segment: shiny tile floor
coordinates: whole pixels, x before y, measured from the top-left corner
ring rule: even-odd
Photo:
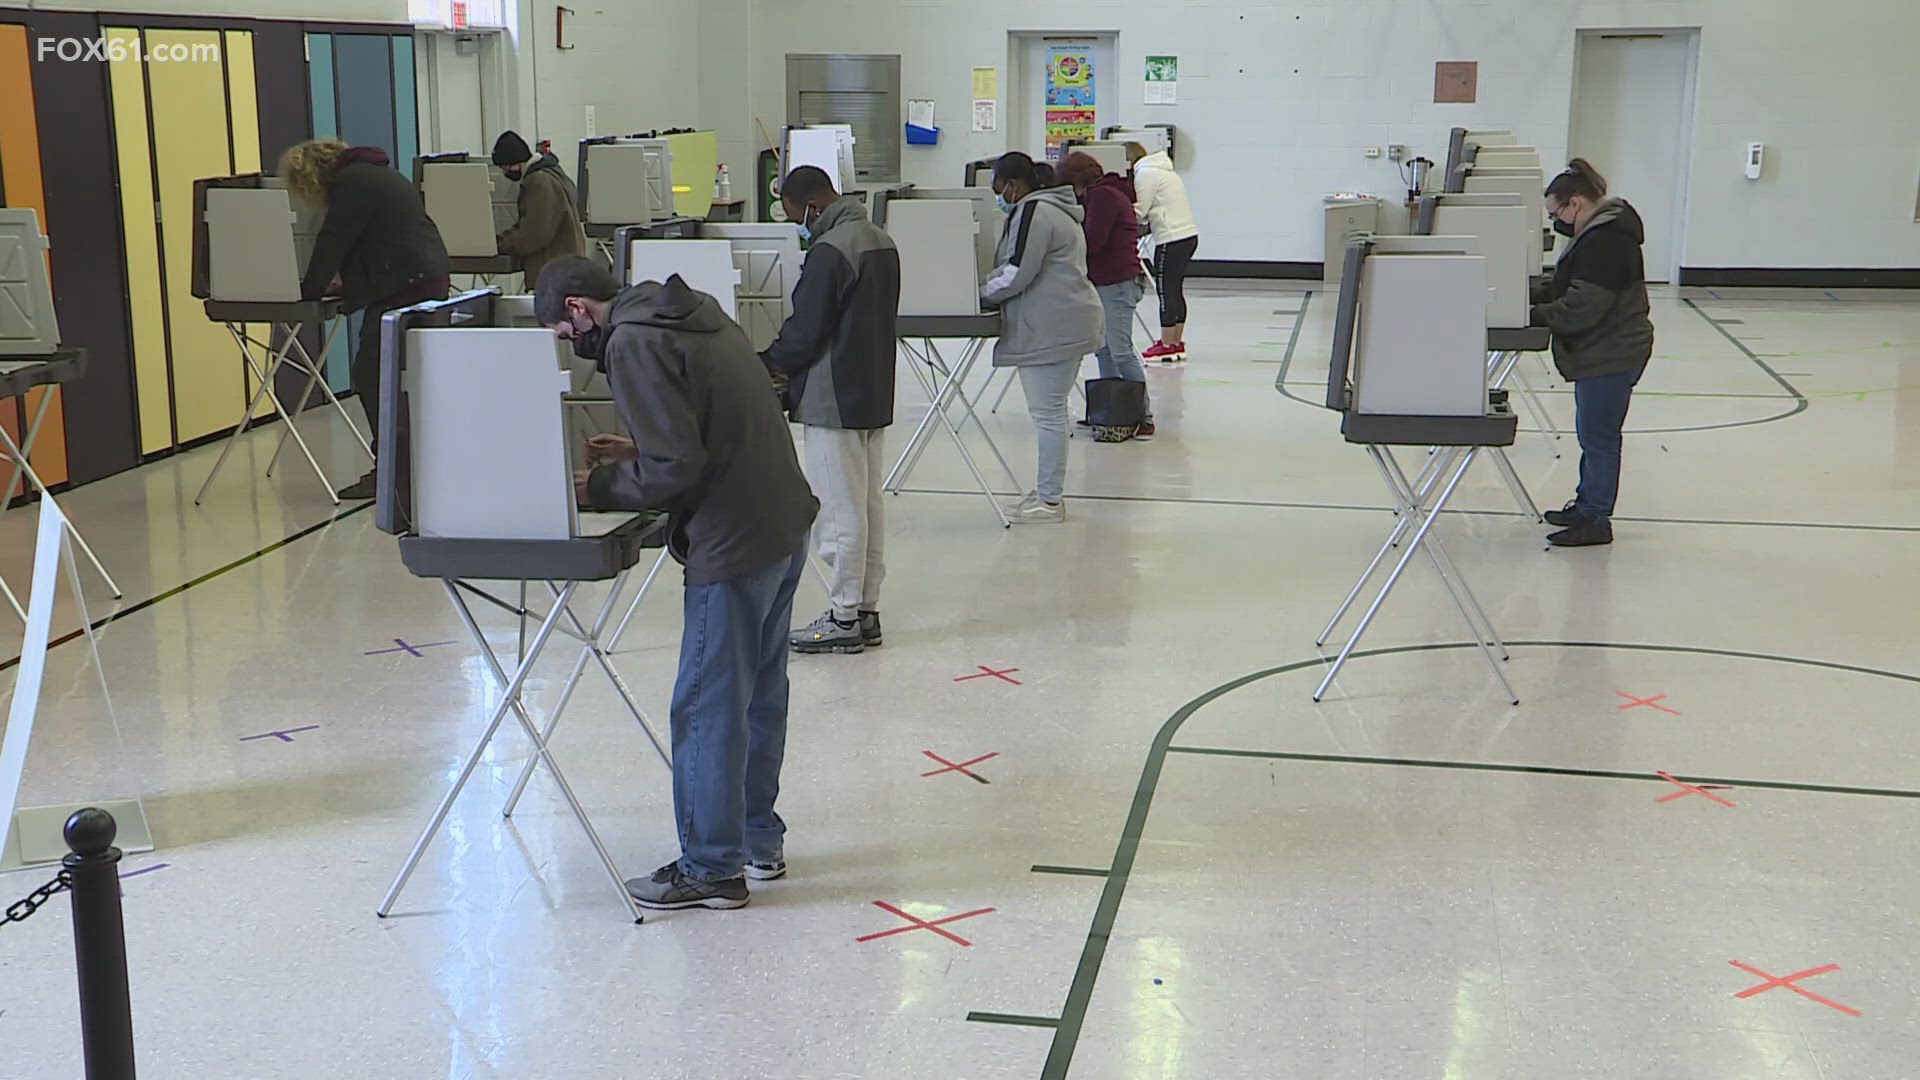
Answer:
[[[1326,662],[1313,640],[1388,528],[1384,488],[1317,400],[1329,341],[1330,298],[1298,288],[1208,285],[1195,300],[1191,364],[1151,371],[1162,435],[1152,444],[1074,446],[1066,526],[1003,532],[943,435],[892,505],[886,649],[862,657],[797,660],[785,802],[794,872],[737,913],[679,912],[633,926],[551,782],[542,776],[513,820],[499,816],[525,744],[505,734],[388,921],[373,910],[474,738],[494,691],[438,588],[408,576],[368,513],[338,513],[300,471],[261,477],[276,432],[252,435],[202,508],[190,503],[214,452],[205,450],[76,491],[62,501],[128,590],[117,606],[88,581],[115,712],[107,713],[83,643],[54,649],[23,802],[142,797],[161,847],[128,860],[125,898],[142,1076],[153,1078],[1174,1078],[1877,1078],[1911,1075],[1920,1040],[1912,851],[1919,834],[1912,550],[1920,535],[1920,304],[1911,294],[1665,290],[1657,300],[1658,358],[1636,399],[1616,547],[1549,554],[1490,469],[1477,467],[1441,534],[1509,643],[1520,707],[1508,706],[1428,567],[1417,564],[1324,704],[1309,700]],[[554,748],[624,871],[650,871],[674,849],[666,774],[603,680],[587,679]],[[64,901],[0,937],[0,1077],[74,1074],[78,1033]],[[676,585],[643,603],[617,660],[646,710],[664,720],[677,634]],[[1529,430],[1512,457],[1543,506],[1570,494],[1577,452]],[[986,423],[1025,481],[1033,443],[1016,394]],[[0,574],[27,581],[32,513],[0,517]],[[1571,398],[1534,366],[1553,417],[1570,427]],[[570,659],[556,654],[531,689],[547,706]],[[515,623],[482,612],[496,645],[512,648]],[[45,875],[0,878],[9,901]]]

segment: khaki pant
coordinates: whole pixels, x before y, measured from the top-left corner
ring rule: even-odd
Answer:
[[[843,622],[855,620],[860,611],[877,611],[885,569],[883,556],[885,532],[882,486],[887,466],[884,460],[885,429],[849,430],[810,426],[803,427],[803,460],[808,479],[822,506],[813,528],[814,547],[828,570],[833,616]]]

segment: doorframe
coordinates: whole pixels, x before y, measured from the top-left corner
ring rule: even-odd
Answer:
[[[1029,44],[1055,39],[1091,41],[1110,50],[1113,69],[1110,84],[1097,69],[1095,75],[1096,93],[1113,99],[1111,105],[1103,105],[1101,96],[1096,98],[1096,115],[1106,114],[1111,126],[1120,124],[1121,92],[1119,41],[1122,33],[1116,28],[1056,29],[1015,28],[1007,30],[1005,76],[1002,87],[1001,131],[1010,149],[1021,149],[1014,146],[1016,136],[1031,134],[1032,148],[1022,150],[1035,155],[1035,161],[1045,161],[1045,123],[1036,132],[1024,133],[1022,125],[1031,124],[1031,118],[1020,119],[1020,106],[1031,102],[1016,100],[1019,94],[1044,95],[1044,79],[1036,86],[1026,86],[1025,51]],[[1110,96],[1104,92],[1109,85],[1113,88]]]
[[[506,54],[511,50],[505,30],[494,28],[476,28],[460,31],[424,27],[414,30],[418,153],[486,150],[492,143],[478,147],[453,147],[445,145],[442,127],[442,84],[439,71],[449,52],[457,54],[462,40],[477,40],[481,137],[513,127],[513,110],[507,86]]]
[[[1696,151],[1696,129],[1702,26],[1639,26],[1635,27],[1597,27],[1577,29],[1569,97],[1567,140],[1570,157],[1573,146],[1577,145],[1582,48],[1587,40],[1638,35],[1681,36],[1687,43],[1687,65],[1683,85],[1680,166],[1671,231],[1670,266],[1665,268],[1665,281],[1677,283],[1689,243],[1690,202]]]

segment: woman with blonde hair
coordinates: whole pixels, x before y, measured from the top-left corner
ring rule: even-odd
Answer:
[[[305,141],[286,150],[277,171],[294,198],[325,213],[302,285],[304,299],[339,298],[343,312],[361,312],[362,322],[350,368],[352,388],[361,400],[376,446],[380,427],[380,326],[385,312],[446,296],[450,288],[450,262],[442,239],[411,180],[392,168],[386,151],[377,147],[351,147],[336,139]],[[338,493],[341,499],[371,499],[375,493],[375,470]]]

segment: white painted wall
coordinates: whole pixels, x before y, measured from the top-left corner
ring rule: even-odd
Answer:
[[[516,46],[515,95],[519,105],[513,123],[529,143],[549,138],[563,164],[572,172],[579,139],[586,136],[585,106],[595,105],[597,134],[621,134],[657,128],[697,126],[699,114],[700,26],[702,0],[575,0],[567,5],[576,11],[566,19],[566,43],[573,47],[565,51],[555,48],[555,4],[544,0],[516,0],[509,32]]]
[[[91,11],[204,16],[231,16],[270,19],[306,19],[331,21],[404,24],[408,22],[407,0],[96,0],[92,2],[33,2],[29,0],[25,5],[28,9],[58,11]]]
[[[736,173],[752,153],[756,115],[775,130],[784,119],[784,56],[790,52],[900,53],[906,97],[933,97],[948,125],[939,148],[905,148],[904,178],[925,183],[958,184],[964,162],[1008,149],[1001,136],[967,132],[971,66],[995,65],[1008,89],[1007,31],[1119,31],[1122,122],[1171,121],[1181,128],[1185,170],[1204,233],[1201,257],[1318,262],[1323,242],[1321,195],[1353,188],[1391,195],[1400,185],[1392,165],[1365,159],[1363,147],[1399,142],[1438,160],[1450,126],[1512,128],[1551,160],[1563,158],[1570,116],[1575,36],[1579,28],[1703,27],[1686,266],[1920,266],[1920,227],[1911,218],[1920,160],[1920,69],[1908,54],[1920,34],[1920,3],[1907,0],[1332,0],[944,0],[710,0],[698,21],[701,121],[721,129]],[[1431,104],[1434,61],[1479,60],[1480,102],[1472,106]],[[1144,55],[1180,55],[1180,104],[1153,108],[1142,104]],[[1741,154],[1751,140],[1769,143],[1768,178],[1756,184],[1743,179]],[[629,63],[612,74],[630,86],[652,76]]]

